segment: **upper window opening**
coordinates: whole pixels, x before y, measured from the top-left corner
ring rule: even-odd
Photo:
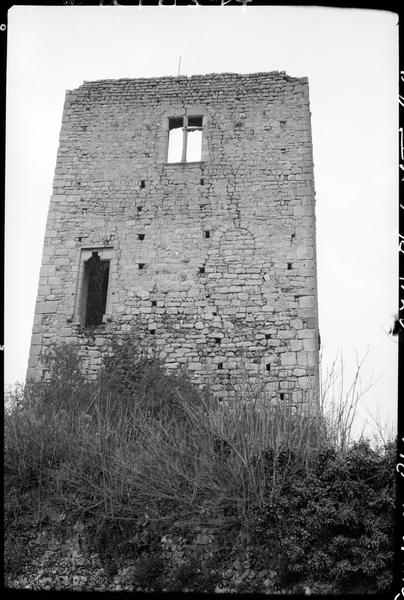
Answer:
[[[178,117],[180,118],[169,118],[169,130],[170,130],[183,127],[183,117]]]
[[[167,163],[172,163],[200,162],[202,154],[202,134],[203,116],[185,116],[169,118],[169,133]]]
[[[198,128],[202,128],[202,116],[197,116],[191,117],[190,115],[188,118],[188,127],[191,128],[195,127]]]
[[[85,327],[97,326],[102,324],[104,315],[106,310],[109,276],[110,260],[101,260],[97,252],[93,252],[91,257],[85,264],[84,278],[85,282],[85,286],[87,293],[85,315]]]

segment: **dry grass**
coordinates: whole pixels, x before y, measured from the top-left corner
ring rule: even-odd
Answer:
[[[202,395],[183,379],[165,375],[158,364],[147,360],[132,370],[133,352],[128,352],[127,381],[123,387],[116,377],[110,388],[106,377],[97,382],[85,383],[77,367],[78,358],[74,351],[68,356],[65,348],[50,355],[53,367],[47,381],[12,389],[6,399],[5,430],[5,525],[10,530],[26,520],[60,530],[79,521],[85,522],[89,539],[98,539],[118,553],[135,539],[148,546],[147,560],[161,560],[157,548],[166,534],[178,535],[184,539],[206,527],[209,532],[237,544],[245,550],[258,541],[258,554],[274,552],[271,544],[283,541],[283,528],[287,526],[282,513],[299,497],[305,501],[306,486],[311,485],[309,495],[331,493],[329,483],[316,482],[318,464],[324,461],[334,474],[348,461],[352,438],[351,432],[358,401],[364,392],[359,385],[362,362],[358,362],[354,381],[347,389],[344,383],[343,363],[336,361],[322,390],[320,414],[315,404],[296,405],[274,398],[266,389],[264,380],[252,387],[247,380],[234,401],[222,402],[207,393]],[[324,518],[306,510],[300,547],[305,549],[299,560],[305,568],[306,539]],[[279,564],[288,561],[295,544],[296,530],[291,526]],[[318,503],[317,508],[335,520],[340,513],[333,511],[333,502]],[[353,457],[364,454],[370,464],[377,463],[376,454],[353,447]],[[385,533],[383,521],[380,526],[382,551]],[[119,543],[113,538],[117,530]]]
[[[324,444],[344,453],[350,443],[352,425],[358,400],[364,392],[359,387],[362,362],[358,362],[354,380],[345,394],[342,361],[335,363],[321,390],[321,417],[314,406],[312,416],[305,407],[274,399],[259,382],[252,390],[248,382],[239,391],[239,397],[231,402],[221,402],[206,394],[200,394],[181,379],[167,377],[157,365],[143,365],[145,380],[136,380],[130,394],[108,389],[104,382],[87,384],[82,380],[74,348],[69,355],[65,347],[50,354],[53,370],[48,381],[14,390],[8,399],[8,410],[5,422],[5,464],[6,486],[19,492],[34,489],[40,503],[64,506],[74,514],[92,514],[99,518],[135,520],[146,513],[171,524],[206,522],[220,526],[231,521],[242,529],[248,529],[252,511],[274,503],[295,473],[309,472],[313,449]]]

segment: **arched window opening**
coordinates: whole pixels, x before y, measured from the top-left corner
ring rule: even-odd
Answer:
[[[103,323],[103,317],[106,311],[109,278],[110,260],[101,260],[97,252],[93,252],[91,258],[85,263],[84,276],[84,287],[87,291],[85,310],[85,318],[84,323],[85,327],[97,326]]]

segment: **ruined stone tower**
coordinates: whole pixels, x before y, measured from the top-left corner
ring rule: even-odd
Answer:
[[[313,163],[307,78],[293,78],[282,72],[249,74],[219,74],[87,82],[66,94],[58,154],[45,238],[27,378],[37,378],[42,374],[41,354],[51,342],[80,342],[84,366],[89,375],[97,373],[111,333],[134,330],[144,345],[157,348],[168,369],[186,367],[195,383],[209,383],[217,396],[232,396],[242,378],[263,380],[274,395],[300,402],[318,386],[318,334]]]

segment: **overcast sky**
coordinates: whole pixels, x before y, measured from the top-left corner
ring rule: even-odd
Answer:
[[[354,369],[355,357],[369,351],[362,374],[363,386],[373,379],[378,381],[366,395],[361,408],[362,419],[367,417],[367,412],[395,425],[397,397],[397,342],[387,334],[397,309],[398,121],[398,15],[383,11],[306,7],[181,7],[61,6],[57,7],[15,6],[8,13],[6,222],[5,383],[10,384],[25,378],[45,227],[55,165],[65,92],[81,85],[84,80],[165,76],[177,74],[181,55],[181,75],[227,72],[249,73],[277,70],[309,78],[315,172],[320,333],[323,347],[323,362],[328,365],[340,350],[347,364],[347,379]]]

